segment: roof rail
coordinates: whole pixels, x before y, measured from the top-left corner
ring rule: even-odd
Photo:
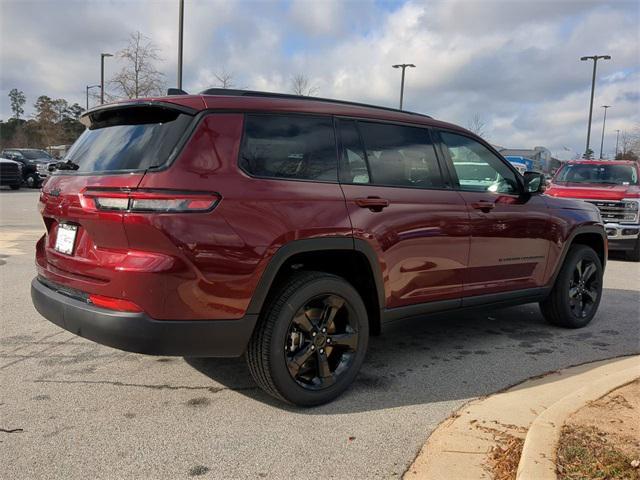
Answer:
[[[310,96],[306,96],[282,93],[246,90],[217,88],[210,88],[200,92],[201,95],[237,96],[258,97],[263,97],[289,99],[305,100],[340,104],[371,108],[382,110],[415,115],[428,118],[433,118],[428,115],[414,112],[387,107],[349,101]]]

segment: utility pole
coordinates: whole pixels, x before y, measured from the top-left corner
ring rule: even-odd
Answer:
[[[89,108],[89,90],[92,88],[96,88],[101,86],[99,85],[90,85],[86,86],[86,110],[90,109]]]
[[[403,106],[404,83],[405,79],[405,70],[407,67],[411,68],[415,68],[415,64],[395,64],[397,65],[392,65],[393,68],[402,68],[401,83],[400,98],[399,109],[402,110]]]
[[[100,83],[101,89],[101,94],[100,101],[101,105],[104,104],[104,58],[107,57],[112,57],[113,55],[109,53],[101,53],[101,85]]]
[[[617,132],[616,141],[615,155],[614,159],[616,159],[618,154],[618,146],[620,130],[618,129],[615,131]]]
[[[611,107],[610,105],[603,105],[602,108],[604,108],[604,117],[603,124],[601,141],[600,154],[599,158],[603,160],[603,146],[605,131],[606,119],[607,113],[607,109]]]
[[[597,61],[600,59],[607,60],[612,59],[610,55],[595,55],[591,56],[585,56],[580,58],[581,61],[593,60],[593,72],[592,79],[591,96],[589,114],[588,127],[585,154],[586,155],[590,149],[590,138],[592,118],[592,113],[594,96]]]
[[[183,31],[184,9],[184,0],[179,0],[179,28],[178,51],[178,61],[177,84],[177,88],[181,90],[182,88],[182,77],[183,55]]]

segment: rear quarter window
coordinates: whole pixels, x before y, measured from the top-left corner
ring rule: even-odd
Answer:
[[[337,182],[337,153],[332,118],[297,115],[267,114],[250,114],[245,117],[244,133],[239,162],[240,167],[250,175],[261,177]]]

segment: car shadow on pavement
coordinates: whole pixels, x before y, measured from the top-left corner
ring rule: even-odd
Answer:
[[[640,353],[639,290],[605,289],[599,313],[588,327],[577,330],[562,329],[546,323],[535,304],[495,310],[478,310],[410,319],[395,323],[385,329],[381,336],[371,338],[367,358],[353,385],[339,398],[330,404],[310,409],[295,408],[273,399],[258,388],[250,377],[244,359],[217,359],[185,358],[189,365],[229,389],[279,408],[316,415],[362,412],[410,405],[468,399],[493,393],[536,375],[587,362],[624,355]]]

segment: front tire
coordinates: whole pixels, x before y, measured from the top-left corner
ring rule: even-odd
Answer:
[[[263,313],[250,341],[246,357],[250,372],[259,386],[271,395],[292,404],[308,407],[326,403],[336,398],[348,388],[356,376],[363,362],[368,344],[369,329],[365,305],[355,288],[341,277],[321,272],[297,272],[286,281],[272,298],[268,307]]]
[[[601,299],[603,270],[601,260],[593,249],[584,245],[572,245],[562,266],[552,290],[548,297],[540,303],[541,310],[546,320],[555,325],[567,328],[580,328],[585,326],[592,320],[596,313]]]

